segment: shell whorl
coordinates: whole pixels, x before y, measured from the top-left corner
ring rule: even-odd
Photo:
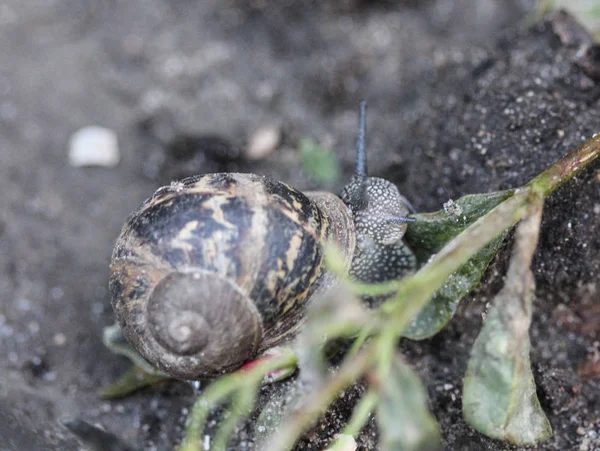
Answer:
[[[117,320],[129,342],[150,362],[176,377],[191,379],[215,375],[235,368],[261,351],[277,344],[294,335],[301,325],[307,303],[317,291],[333,283],[323,268],[323,242],[332,241],[343,244],[348,266],[354,249],[354,230],[349,210],[339,198],[322,193],[307,196],[285,184],[260,175],[235,174],[211,174],[189,178],[158,191],[129,217],[116,244],[111,265],[110,288]]]
[[[169,274],[158,283],[149,297],[147,308],[148,328],[146,332],[167,351],[158,354],[160,368],[168,368],[171,374],[184,379],[194,378],[199,372],[206,374],[214,374],[238,367],[257,351],[262,337],[261,317],[251,300],[234,284],[212,273],[200,272],[183,273],[174,272]],[[230,343],[237,343],[233,348]]]

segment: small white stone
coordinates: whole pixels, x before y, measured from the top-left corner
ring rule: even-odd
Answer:
[[[65,334],[63,333],[56,333],[53,337],[53,342],[55,345],[60,347],[65,345],[67,341],[67,338]]]
[[[355,451],[358,445],[352,435],[344,434],[340,434],[336,436],[336,444],[335,449],[342,451]]]
[[[276,150],[281,140],[281,128],[275,125],[264,125],[254,131],[249,138],[246,153],[247,158],[251,160],[259,160],[264,158]]]
[[[89,126],[80,129],[71,135],[69,142],[69,149],[68,160],[70,165],[75,167],[88,166],[93,166],[114,167],[120,162],[120,155],[116,133],[110,129],[98,126]]]

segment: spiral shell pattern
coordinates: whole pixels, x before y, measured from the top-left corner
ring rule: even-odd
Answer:
[[[111,265],[110,289],[117,320],[129,342],[151,363],[176,377],[190,379],[213,376],[236,368],[263,350],[278,344],[294,335],[302,323],[307,303],[318,293],[335,283],[333,277],[323,269],[323,244],[328,241],[336,243],[342,249],[349,267],[354,250],[354,228],[349,210],[339,198],[329,193],[303,193],[271,178],[249,174],[223,173],[191,177],[160,189],[128,218],[114,249]]]

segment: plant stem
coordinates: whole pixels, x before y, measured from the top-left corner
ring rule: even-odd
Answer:
[[[544,198],[551,194],[557,188],[564,183],[572,178],[600,155],[600,133],[596,133],[594,136],[586,141],[577,148],[566,155],[543,172],[530,181],[526,186],[540,188]]]
[[[371,413],[377,404],[378,400],[378,394],[371,388],[362,398],[355,408],[351,419],[341,433],[343,435],[350,435],[356,438],[368,420]]]
[[[332,376],[324,386],[309,396],[301,408],[295,411],[291,415],[274,436],[269,444],[268,450],[285,451],[291,449],[299,436],[318,419],[336,397],[339,392],[358,379],[377,359],[377,346],[374,340],[353,358],[344,362],[336,374]]]
[[[221,420],[217,434],[215,435],[215,439],[211,448],[215,451],[225,451],[227,444],[237,425],[250,414],[255,402],[256,392],[259,382],[253,386],[249,386],[244,390],[240,390],[232,401],[228,410],[229,416]]]
[[[400,331],[404,330],[410,320],[424,307],[436,290],[440,288],[448,277],[484,246],[508,228],[513,226],[526,214],[527,206],[531,201],[530,196],[540,195],[544,198],[551,194],[554,190],[574,176],[600,155],[600,134],[597,134],[569,153],[532,180],[523,188],[515,190],[514,195],[480,218],[449,243],[428,263],[413,276],[398,282],[398,294],[391,300],[382,305],[380,311],[384,314],[393,314],[394,327]]]
[[[258,386],[268,373],[283,368],[296,364],[296,355],[291,351],[279,356],[266,360],[247,370],[239,371],[223,377],[212,383],[196,401],[193,406],[190,415],[184,438],[178,451],[199,451],[200,434],[204,431],[204,425],[211,409],[217,406],[233,393],[237,391],[249,391],[253,396]]]
[[[347,354],[347,358],[351,358],[357,353],[369,337],[374,331],[374,326],[367,326],[363,327],[360,333],[354,341],[350,349]]]
[[[403,331],[413,317],[421,310],[431,297],[443,284],[449,276],[490,241],[517,222],[525,213],[530,189],[522,189],[516,191],[513,196],[476,221],[449,243],[413,276],[399,282],[398,294],[392,299],[383,304],[379,311],[384,315],[392,315],[388,322],[399,334]]]

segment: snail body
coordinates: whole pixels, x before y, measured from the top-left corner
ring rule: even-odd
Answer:
[[[402,241],[408,214],[406,202],[392,183],[380,178],[367,177],[364,156],[364,104],[361,113],[362,146],[360,138],[357,172],[340,196],[324,192],[302,192],[268,177],[241,173],[219,173],[190,177],[160,189],[131,214],[123,228],[113,251],[109,285],[116,318],[128,342],[149,362],[168,374],[183,379],[210,377],[233,370],[263,351],[293,337],[302,324],[307,304],[337,281],[324,269],[324,243],[332,243],[341,249],[349,275],[363,281],[374,282],[396,278],[415,266],[414,256]]]

